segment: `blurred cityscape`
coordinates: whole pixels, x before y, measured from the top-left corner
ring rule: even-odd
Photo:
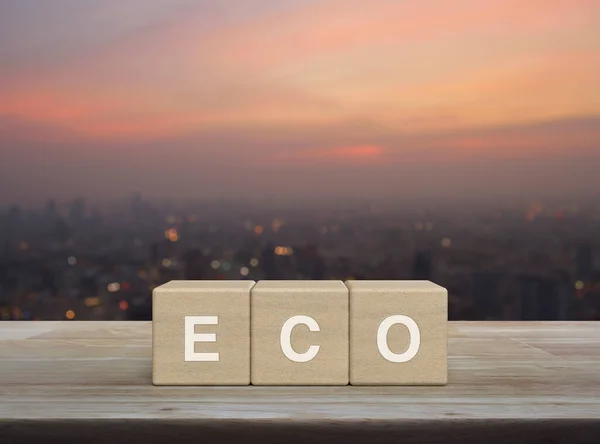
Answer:
[[[449,289],[449,317],[453,320],[600,320],[600,259],[598,244],[600,229],[600,201],[533,201],[529,200],[426,202],[328,202],[286,205],[274,202],[222,201],[200,202],[157,202],[137,195],[119,202],[92,205],[81,198],[71,202],[50,202],[39,208],[6,207],[0,210],[0,320],[151,320],[151,289],[173,279],[429,279]]]

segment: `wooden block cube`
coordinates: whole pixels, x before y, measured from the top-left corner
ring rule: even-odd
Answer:
[[[349,373],[348,348],[348,290],[342,281],[259,281],[252,290],[251,299],[251,380],[253,385],[347,385]]]
[[[158,385],[250,385],[250,291],[255,281],[172,281],[153,290],[153,384]]]
[[[350,384],[355,385],[445,385],[447,381],[447,290],[429,281],[348,281],[350,300]]]

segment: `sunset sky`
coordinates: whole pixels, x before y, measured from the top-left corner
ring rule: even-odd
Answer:
[[[155,197],[278,196],[386,196],[580,192],[600,189],[600,0],[359,0],[51,0],[1,0],[0,5],[0,203],[68,198],[81,195],[94,199],[120,198],[136,191]]]

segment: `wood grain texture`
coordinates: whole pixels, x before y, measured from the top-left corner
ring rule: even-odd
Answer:
[[[44,442],[76,442],[84,438],[89,442],[103,442],[102,437],[110,437],[110,442],[129,442],[132,433],[151,437],[154,442],[196,442],[199,436],[214,439],[241,439],[245,442],[282,442],[289,433],[290,441],[331,442],[389,442],[419,442],[426,434],[430,442],[478,442],[484,430],[494,433],[486,442],[518,442],[525,437],[531,442],[593,442],[600,433],[600,322],[470,322],[450,323],[448,346],[449,379],[447,386],[378,387],[157,387],[152,385],[151,322],[1,322],[0,327],[0,443],[11,443],[44,437]]]

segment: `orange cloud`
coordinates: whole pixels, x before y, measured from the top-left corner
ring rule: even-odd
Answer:
[[[413,160],[451,164],[472,160],[538,159],[542,162],[550,158],[573,157],[596,154],[600,135],[599,117],[590,116],[585,118],[555,120],[528,124],[474,129],[434,134],[425,134],[404,139],[399,136],[398,143],[408,148],[404,156],[401,151],[393,151],[396,158],[405,162],[409,159]]]
[[[7,95],[0,103],[0,114],[13,115],[27,118],[34,121],[42,121],[50,123],[62,123],[79,119],[107,110],[107,107],[98,101],[92,101],[88,99],[70,100],[69,96],[58,93],[40,92],[35,93],[29,92],[17,94]]]
[[[380,157],[385,153],[382,147],[375,145],[360,145],[358,146],[351,146],[322,151],[322,157],[344,158],[353,159],[371,159]]]
[[[272,163],[279,164],[290,162],[294,164],[302,163],[303,164],[330,162],[355,163],[377,163],[382,161],[386,152],[381,146],[375,145],[351,145],[342,147],[315,149],[306,149],[295,152],[291,152],[279,153],[271,157]]]
[[[592,0],[552,0],[544,1],[504,0],[481,3],[426,1],[417,3],[380,1],[374,0],[368,3],[335,0],[306,5],[288,12],[270,14],[242,25],[236,25],[207,36],[201,44],[216,51],[218,61],[231,69],[237,69],[242,63],[245,69],[262,71],[280,68],[286,65],[301,66],[306,63],[321,63],[348,53],[365,50],[369,52],[383,50],[388,54],[419,43],[426,43],[446,38],[450,40],[502,36],[507,40],[522,35],[525,39],[539,33],[576,26],[586,19],[580,12],[598,7]],[[390,58],[387,63],[394,64],[402,60]],[[462,50],[468,51],[475,45],[467,44]]]
[[[138,91],[124,93],[120,91],[88,94],[50,86],[29,91],[25,93],[10,92],[0,104],[0,115],[10,115],[35,123],[49,124],[98,138],[141,138],[182,135],[186,133],[219,128],[290,125],[296,126],[332,123],[339,119],[339,113],[332,112],[335,108],[334,104],[314,97],[302,91],[274,86],[264,91],[262,85],[257,85],[255,89],[245,90],[216,91],[197,104],[179,102],[176,97],[145,96]],[[213,103],[220,100],[226,103]],[[105,88],[100,84],[98,90]]]

